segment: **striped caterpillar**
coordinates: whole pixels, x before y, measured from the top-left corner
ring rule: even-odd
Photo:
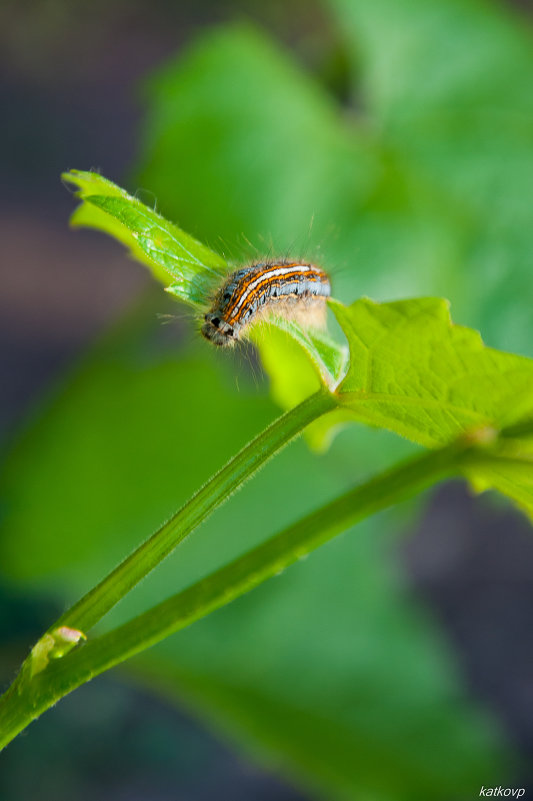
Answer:
[[[326,299],[330,294],[330,281],[328,275],[320,268],[308,263],[280,260],[280,261],[256,263],[238,270],[229,275],[215,295],[210,310],[205,314],[201,332],[206,339],[218,346],[232,346],[243,334],[248,326],[271,313],[296,321],[305,328],[324,326],[326,310]]]

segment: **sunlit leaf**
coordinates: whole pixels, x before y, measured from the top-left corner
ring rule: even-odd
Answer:
[[[374,425],[381,425],[429,447],[445,444],[466,432],[487,427],[497,430],[515,423],[533,410],[533,360],[485,347],[478,332],[452,324],[447,303],[441,299],[424,298],[379,305],[364,298],[347,307],[332,302],[333,309],[348,339],[350,347],[350,367],[339,388],[343,402],[361,419]]]
[[[72,217],[72,224],[97,228],[115,237],[129,248],[133,256],[150,267],[155,277],[167,285],[179,287],[180,299],[193,305],[205,302],[215,280],[229,271],[225,259],[165,219],[156,212],[108,180],[95,173],[72,170],[62,178],[78,187],[77,195],[83,202]]]
[[[97,174],[73,170],[62,177],[80,188],[77,194],[84,202],[75,212],[72,219],[73,224],[97,228],[115,237],[128,247],[135,258],[149,266],[154,276],[165,284],[169,294],[193,306],[200,313],[205,310],[210,298],[230,269],[224,258],[208,248],[108,180]],[[304,371],[316,371],[320,381],[331,387],[335,386],[342,374],[346,359],[346,349],[320,331],[305,331],[294,321],[289,322],[276,317],[274,308],[268,326],[278,327],[294,339],[303,352],[301,356]],[[274,337],[268,342],[264,335],[265,323],[259,323],[260,333],[253,338],[260,350],[264,347],[271,353],[273,343],[279,344],[287,339]],[[269,363],[276,383],[281,384],[282,370],[278,369],[276,361],[271,359]],[[288,393],[285,389],[277,398],[284,401]],[[278,360],[284,361],[282,348],[278,353]]]
[[[365,299],[346,307],[334,302],[330,303],[350,345],[350,367],[338,390],[343,404],[361,421],[386,428],[429,447],[442,446],[462,436],[487,446],[483,457],[477,457],[464,470],[478,490],[494,487],[511,497],[533,517],[533,448],[530,434],[521,434],[517,425],[530,420],[533,414],[533,360],[485,347],[478,332],[451,323],[447,302],[432,297],[386,304],[377,304]],[[509,437],[508,428],[515,434]]]

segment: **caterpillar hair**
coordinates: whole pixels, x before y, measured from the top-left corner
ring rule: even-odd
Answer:
[[[217,346],[226,347],[234,345],[243,335],[251,324],[270,314],[275,314],[286,319],[295,320],[304,328],[324,326],[326,315],[326,299],[330,294],[330,280],[326,272],[313,264],[286,260],[277,260],[269,262],[260,262],[241,268],[229,275],[215,294],[209,311],[205,314],[201,332],[205,338]]]

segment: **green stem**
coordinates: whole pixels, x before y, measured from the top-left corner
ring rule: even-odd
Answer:
[[[79,685],[233,600],[284,569],[317,547],[362,519],[399,501],[429,486],[438,480],[458,472],[466,445],[456,445],[434,452],[430,452],[404,463],[333,501],[202,580],[114,630],[88,642],[60,659],[51,660],[47,667],[28,681],[21,676],[0,702],[0,748],[7,743],[33,719]]]
[[[65,613],[48,631],[54,630],[60,626],[66,626],[86,632],[159,563],[186,537],[270,458],[314,420],[337,406],[336,398],[325,390],[320,390],[298,406],[281,416],[249,443],[203,486],[192,497],[186,504],[98,584]]]

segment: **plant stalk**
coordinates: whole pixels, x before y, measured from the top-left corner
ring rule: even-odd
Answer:
[[[336,397],[322,389],[288,412],[278,418],[248,444],[191,497],[188,502],[98,584],[69,609],[48,631],[54,630],[60,626],[66,626],[86,632],[99,620],[219,506],[277,452],[299,434],[309,423],[337,407]]]
[[[23,668],[14,684],[0,700],[0,749],[35,718],[76,687],[235,599],[281,571],[325,542],[366,517],[404,499],[442,479],[460,471],[462,458],[468,447],[462,442],[440,450],[429,452],[403,463],[336,499],[200,581],[108,633],[87,642],[59,659],[51,659],[46,668],[29,679]]]

